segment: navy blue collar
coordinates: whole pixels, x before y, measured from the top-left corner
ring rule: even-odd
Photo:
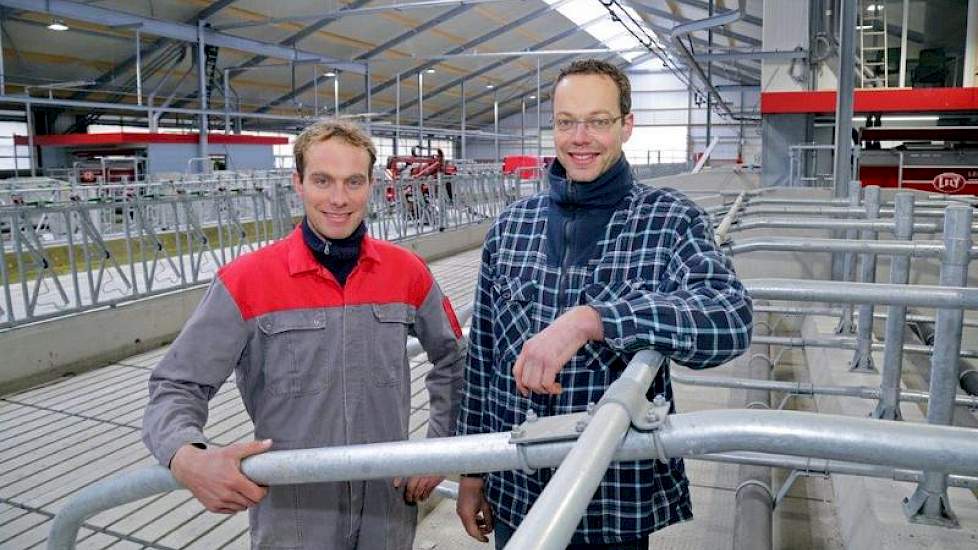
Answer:
[[[562,207],[588,207],[609,208],[618,204],[630,191],[632,184],[632,176],[629,164],[622,155],[610,168],[591,182],[574,182],[567,179],[566,170],[560,163],[558,159],[554,159],[549,170],[550,197],[553,202]]]
[[[361,241],[366,233],[366,227],[363,220],[350,236],[343,239],[323,239],[310,226],[307,218],[304,218],[302,224],[303,238],[305,243],[312,251],[319,262],[326,265],[325,258],[332,258],[336,260],[356,260],[359,255]]]

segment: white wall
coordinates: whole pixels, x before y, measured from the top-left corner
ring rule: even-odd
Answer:
[[[667,71],[636,71],[629,74],[632,85],[632,108],[636,122],[636,130],[624,149],[633,164],[643,164],[648,161],[681,162],[686,158],[687,138],[692,137],[694,153],[702,151],[706,148],[705,135],[706,112],[705,104],[698,105],[694,102],[691,119],[692,127],[687,127],[689,95],[684,83]],[[720,137],[720,144],[714,152],[714,159],[733,161],[737,155],[740,132],[740,123],[721,118],[714,112],[711,121],[711,135]],[[472,159],[491,159],[495,156],[493,140],[468,138],[466,144],[466,156]],[[526,142],[525,153],[536,156],[536,102],[527,103],[525,126]],[[550,101],[542,103],[542,156],[553,156],[551,127],[552,109]],[[759,159],[760,137],[757,127],[747,126],[745,130],[744,161]],[[517,113],[500,120],[500,133],[520,135],[521,115]],[[500,156],[521,154],[521,144],[518,138],[513,140],[505,139],[500,140]],[[756,90],[743,93],[744,110],[753,111],[759,109],[759,94]],[[741,92],[724,92],[720,95],[731,104],[732,111],[741,111]],[[717,84],[725,84],[725,80],[717,79]]]
[[[776,50],[780,51],[793,50],[797,47],[809,49],[809,0],[779,0],[764,2],[764,9],[762,35],[762,48],[769,51]],[[807,78],[805,74],[805,59],[793,60],[766,60],[762,62],[762,76],[761,80],[763,91],[798,91],[807,89]],[[834,73],[830,73],[829,81],[834,88],[835,78]],[[800,82],[791,76],[805,78]]]

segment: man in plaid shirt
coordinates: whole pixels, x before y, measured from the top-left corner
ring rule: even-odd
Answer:
[[[731,264],[714,245],[711,221],[703,210],[676,190],[636,185],[621,149],[633,130],[629,80],[617,67],[597,60],[576,61],[562,70],[553,89],[555,159],[549,171],[550,191],[512,204],[500,215],[486,236],[475,298],[463,400],[458,427],[460,435],[506,431],[523,422],[530,410],[541,416],[577,413],[598,400],[638,350],[651,347],[679,363],[696,368],[715,367],[748,349],[752,325],[752,305]],[[673,459],[668,464],[652,460],[617,462],[611,465],[575,533],[570,548],[648,549],[651,532],[693,517],[682,459]],[[497,549],[505,545],[553,474],[553,468],[534,472],[506,471],[461,478],[457,511],[469,535],[484,542],[494,529]],[[668,364],[660,370],[648,393],[672,399]]]

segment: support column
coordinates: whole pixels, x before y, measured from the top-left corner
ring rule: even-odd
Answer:
[[[850,365],[850,370],[864,372],[876,372],[872,356],[874,304],[860,304],[858,310],[858,321],[856,350]],[[880,204],[880,188],[876,186],[867,186],[864,191],[864,204],[866,212],[865,220],[875,220],[879,218]],[[859,282],[871,284],[875,282],[875,276],[877,261],[876,253],[862,254]],[[878,232],[874,230],[864,230],[861,235],[862,241],[875,241],[878,236]]]
[[[906,86],[906,72],[908,56],[909,13],[909,0],[903,0],[902,15],[901,40],[901,52],[899,74],[899,82],[898,84],[901,88]]]
[[[907,310],[907,306],[889,306],[885,326],[884,357],[880,390],[880,399],[873,414],[875,418],[890,420],[901,420],[902,416],[899,408],[900,390],[900,382],[902,375],[903,348]],[[913,236],[914,204],[914,194],[910,192],[899,192],[895,195],[894,238],[898,240],[911,241]],[[889,284],[905,285],[909,283],[911,257],[907,256],[891,256]]]
[[[230,95],[230,88],[229,81],[230,71],[226,67],[223,72],[224,76],[223,83],[224,120],[224,131],[225,135],[231,134],[230,105],[229,99]],[[315,74],[313,78],[317,78]]]
[[[467,159],[466,150],[466,104],[464,80],[460,81],[461,109],[461,129],[460,133],[461,147],[461,159]]]
[[[400,118],[401,94],[400,73],[397,73],[395,79],[395,123],[393,147],[393,155],[398,155],[400,128]]]
[[[135,28],[135,48],[136,58],[135,62],[137,94],[137,105],[142,105],[142,85],[141,62],[141,37],[140,28]]]
[[[540,73],[541,63],[539,55],[536,61],[537,62],[536,73],[536,97],[537,127],[537,154],[538,162],[542,162],[542,141],[541,104],[542,100],[541,93],[541,77]],[[554,101],[552,97],[550,101]]]
[[[497,91],[494,87],[493,92],[493,105],[494,127],[494,146],[495,162],[500,162],[499,124],[499,108],[497,96]]]
[[[37,168],[35,142],[34,138],[35,134],[34,121],[32,109],[32,104],[28,102],[25,106],[28,137],[28,149],[30,172],[31,177],[36,177],[37,173]],[[16,156],[16,143],[14,146]]]
[[[200,106],[198,150],[198,156],[201,160],[201,172],[209,172],[208,131],[208,118],[206,112],[208,108],[207,95],[205,65],[204,20],[198,20],[197,25],[197,43],[198,53],[197,57],[198,67],[199,102]]]
[[[853,108],[854,70],[856,14],[858,0],[841,0],[839,63],[835,129],[834,170],[834,196],[840,198],[845,196],[846,187],[851,178],[851,166],[852,144],[851,136]]]
[[[694,96],[693,77],[692,70],[690,70],[687,77],[689,82],[688,91],[687,120],[687,153],[686,157],[687,161],[687,169],[691,169],[693,165],[693,158],[694,148],[693,144],[692,121],[693,100]]]
[[[939,309],[936,316],[934,348],[932,358],[927,419],[929,424],[952,425],[954,410],[954,400],[958,384],[959,356],[961,349],[963,309]],[[945,208],[944,239],[945,250],[941,265],[940,282],[941,286],[964,287],[967,283],[967,274],[972,243],[971,234],[972,207],[963,205],[952,205]],[[944,472],[925,471],[924,476],[913,495],[904,500],[904,510],[911,522],[948,527],[958,527],[958,521],[950,506],[947,494],[947,476]]]
[[[0,15],[0,95],[6,95],[5,84],[5,69],[3,57],[2,53],[3,49],[2,45],[3,27],[3,19]]]
[[[423,71],[418,71],[418,107],[419,111],[418,120],[418,139],[419,147],[423,145],[423,103]]]
[[[339,70],[334,70],[335,75],[333,78],[333,93],[334,109],[333,113],[335,118],[339,118],[339,100],[338,96],[339,92],[339,77],[340,75]]]
[[[521,156],[525,156],[526,152],[526,126],[525,122],[526,116],[526,102],[525,98],[521,98]]]
[[[372,134],[372,100],[371,81],[370,83],[371,75],[369,62],[365,67],[364,81],[365,91],[365,113],[366,117],[364,123],[368,134]]]
[[[978,0],[969,0],[967,16],[967,30],[964,65],[963,86],[968,87],[973,87],[978,86]]]
[[[842,266],[842,272],[838,278],[834,274],[832,279],[850,281],[855,281],[857,264],[855,253],[847,253],[841,255],[835,252],[832,256],[833,274],[837,266]],[[855,332],[855,325],[853,317],[854,308],[853,304],[843,304],[839,322],[835,330],[836,334],[848,335]],[[862,189],[861,181],[849,181],[848,207],[854,208],[859,206]],[[854,240],[858,238],[858,231],[853,229],[845,231],[845,239]]]

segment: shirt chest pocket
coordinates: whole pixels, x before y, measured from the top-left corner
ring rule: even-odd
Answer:
[[[362,336],[369,341],[367,356],[372,360],[367,366],[375,383],[384,386],[395,386],[410,377],[406,352],[406,342],[410,329],[414,322],[416,313],[413,307],[402,303],[393,303],[389,304],[372,304],[373,327],[370,334]]]
[[[536,281],[531,280],[527,281],[511,277],[500,277],[494,283],[494,290],[498,296],[497,311],[494,321],[495,328],[494,332],[497,337],[497,345],[503,356],[503,362],[515,361],[522,347],[523,343],[535,334],[534,328],[537,324],[537,312],[540,306],[539,301],[540,288]]]
[[[277,395],[302,395],[319,393],[329,386],[336,357],[329,357],[329,351],[336,348],[327,342],[327,321],[325,311],[319,310],[281,312],[264,316],[257,323],[261,336],[264,351],[262,368],[265,381],[265,392]]]

